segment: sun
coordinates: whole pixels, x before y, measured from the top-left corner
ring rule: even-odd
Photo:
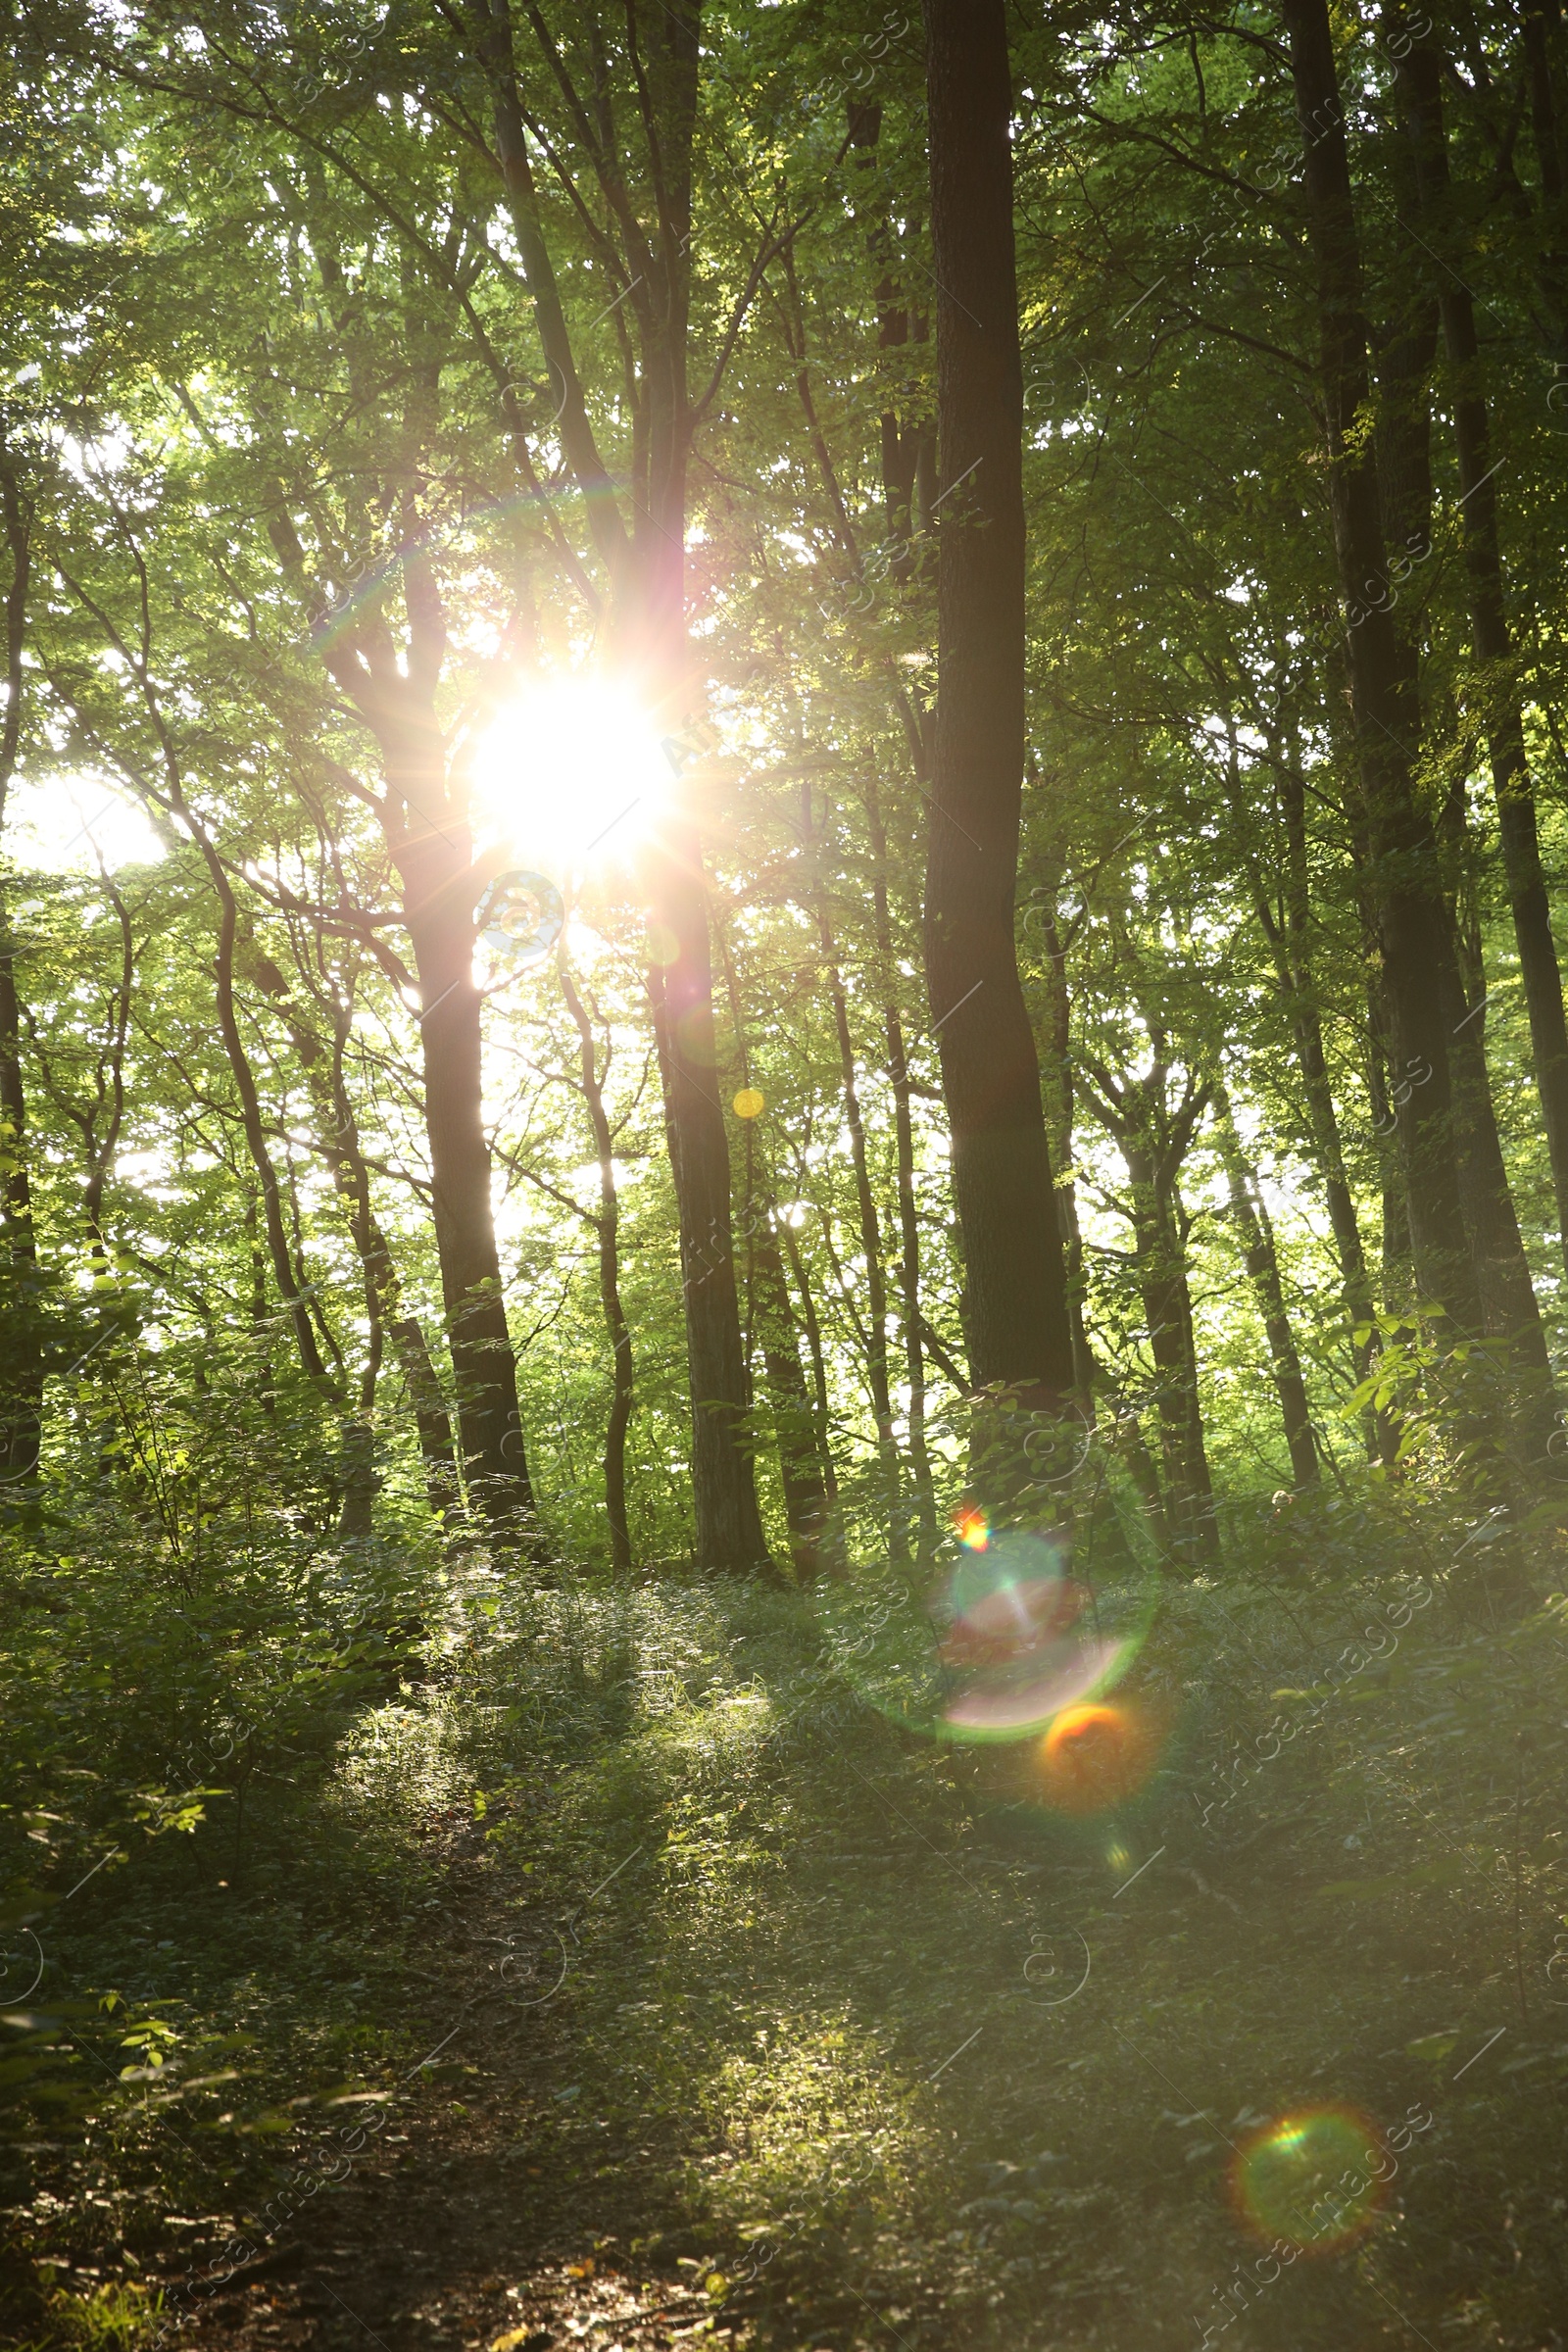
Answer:
[[[535,863],[554,878],[621,861],[645,836],[674,779],[658,728],[631,689],[602,678],[578,675],[534,686],[501,708],[476,744],[471,770],[478,812],[518,857]]]

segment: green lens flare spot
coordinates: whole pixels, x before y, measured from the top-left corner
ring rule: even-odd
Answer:
[[[1282,2117],[1241,2147],[1232,2167],[1232,2185],[1241,2215],[1259,2233],[1310,2252],[1337,2250],[1362,2233],[1373,2220],[1394,2166],[1380,2135],[1367,2120],[1348,2107],[1325,2106]]]

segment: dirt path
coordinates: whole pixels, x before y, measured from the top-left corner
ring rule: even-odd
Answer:
[[[533,1993],[528,1962],[542,1952],[537,1981],[547,1987],[554,1935],[532,1930],[506,1897],[493,1860],[461,1814],[440,1827],[449,1894],[438,1970],[413,1998],[437,2028],[439,2057],[419,2062],[384,2129],[320,2193],[301,2194],[314,2176],[309,2152],[280,2202],[293,2210],[270,2245],[258,2234],[241,2248],[200,2241],[164,2277],[165,2312],[178,2329],[164,2340],[199,2352],[659,2352],[687,2340],[730,2346],[746,2332],[723,2319],[698,2281],[707,2266],[661,2246],[659,2262],[628,2255],[633,2231],[658,2228],[657,2187],[638,2167],[638,2150],[610,2146],[591,2121],[556,2104],[571,2051]]]

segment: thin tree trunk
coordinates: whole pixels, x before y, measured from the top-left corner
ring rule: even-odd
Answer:
[[[781,1216],[775,1230],[782,1243],[801,1306],[801,1323],[806,1335],[814,1401],[814,1426],[823,1491],[830,1506],[837,1501],[838,1484],[831,1445],[830,1401],[821,1323],[804,1261],[791,1226]]]
[[[481,1002],[472,978],[474,885],[465,849],[452,858],[437,832],[420,830],[394,848],[405,883],[405,903],[418,976],[426,1130],[431,1158],[432,1205],[467,1487],[497,1541],[512,1546],[534,1533],[535,1507],[520,1422],[515,1371],[493,1219],[490,1152],[483,1126]],[[417,827],[418,799],[409,797]]]
[[[1189,1079],[1182,1102],[1173,1114],[1166,1102],[1167,1066],[1162,1037],[1152,1029],[1154,1061],[1147,1077],[1118,1083],[1103,1065],[1085,1055],[1088,1088],[1098,1115],[1116,1145],[1128,1169],[1134,1247],[1133,1267],[1144,1308],[1158,1386],[1156,1399],[1173,1549],[1190,1566],[1219,1557],[1219,1539],[1202,1419],[1196,1341],[1187,1267],[1187,1224],[1179,1195],[1179,1172],[1212,1090]]]
[[[1373,1298],[1363,1241],[1346,1167],[1338,1112],[1329,1074],[1313,968],[1305,809],[1305,781],[1295,743],[1280,758],[1279,771],[1287,843],[1286,923],[1288,950],[1279,959],[1280,976],[1290,989],[1293,1033],[1303,1085],[1308,1130],[1319,1165],[1348,1309],[1355,1324],[1370,1321]],[[1357,1350],[1357,1371],[1364,1375],[1368,1357]]]
[[[606,1108],[591,1020],[577,991],[563,948],[557,962],[564,997],[579,1037],[581,1082],[595,1141],[600,1182],[600,1209],[595,1221],[601,1301],[612,1357],[612,1393],[605,1439],[604,1478],[612,1566],[617,1573],[630,1573],[632,1557],[626,1495],[626,1441],[634,1400],[634,1366],[631,1337],[619,1291],[619,1203],[613,1164],[613,1141]]]
[[[886,838],[875,769],[866,775],[864,797],[872,859],[872,896],[876,946],[883,976],[883,1015],[889,1078],[894,1100],[901,1254],[895,1270],[901,1296],[901,1332],[909,1395],[907,1432],[921,1557],[935,1551],[935,1502],[926,1434],[925,1380],[919,1310],[920,1250],[914,1184],[913,1135],[904,1023],[897,1000]],[[893,275],[889,207],[879,193],[873,206],[856,210],[876,272],[877,339],[884,369],[881,377],[880,451],[884,513],[891,578],[906,581],[913,568],[916,480],[930,475],[935,454],[935,422],[927,412],[901,423],[898,391],[886,372],[888,355],[928,339],[928,317],[903,303]],[[849,145],[862,174],[875,173],[883,111],[880,103],[849,99]],[[814,434],[842,530],[854,539],[821,436]],[[799,389],[815,431],[809,386],[803,371]],[[798,302],[799,347],[804,356],[805,339]]]
[[[1286,1003],[1301,1084],[1301,1134],[1323,1187],[1351,1331],[1372,1324],[1374,1297],[1358,1219],[1346,1168],[1339,1117],[1329,1074],[1317,993],[1306,820],[1306,790],[1298,741],[1290,715],[1282,710],[1268,741],[1284,833],[1284,854],[1277,906],[1257,866],[1248,858],[1248,871],[1253,906]],[[1250,820],[1235,733],[1231,734],[1226,777],[1239,831],[1246,837]],[[1365,1341],[1350,1340],[1356,1379],[1365,1378],[1375,1344],[1371,1332]]]
[[[1043,932],[1049,971],[1048,996],[1050,1057],[1043,1087],[1052,1162],[1063,1172],[1056,1177],[1054,1193],[1062,1241],[1075,1391],[1089,1414],[1094,1414],[1097,1369],[1085,1319],[1086,1270],[1073,1175],[1074,1089],[1071,1056],[1071,1004],[1067,979],[1066,953],[1054,903],[1047,902]]]
[[[798,1578],[808,1583],[819,1572],[832,1490],[826,1432],[825,1371],[819,1408],[814,1408],[801,1361],[798,1330],[780,1250],[776,1184],[760,1157],[756,1121],[747,1122],[745,1141],[743,1221],[754,1299],[756,1340],[760,1346],[776,1440],[790,1551]],[[722,931],[719,942],[733,1029],[740,1055],[743,1086],[754,1085],[738,971]],[[813,1342],[820,1371],[820,1335]],[[804,1288],[804,1273],[797,1263],[797,1275]]]
[[[417,1428],[428,1504],[435,1517],[444,1519],[459,1506],[461,1493],[449,1415],[422,1327],[413,1315],[395,1317],[387,1327],[398,1356]]]
[[[0,1239],[5,1254],[6,1363],[0,1378],[0,1490],[17,1491],[36,1472],[41,1445],[45,1356],[40,1324],[39,1269],[27,1159],[26,1097],[21,1055],[21,1007],[16,981],[16,950],[5,894],[0,885]],[[7,701],[0,736],[0,840],[3,836],[6,806],[20,752],[25,674],[23,659],[31,572],[31,513],[24,498],[13,455],[0,432],[0,492],[10,566],[5,606]]]
[[[416,1319],[401,1313],[401,1286],[391,1250],[377,1217],[343,1058],[352,1022],[352,1006],[335,999],[328,1009],[333,1029],[330,1050],[313,1028],[281,969],[270,957],[253,950],[246,959],[247,969],[276,1005],[304,1073],[326,1164],[343,1206],[361,1267],[370,1343],[361,1375],[361,1422],[368,1427],[385,1338],[392,1341],[417,1429],[427,1497],[433,1515],[444,1520],[460,1506],[461,1494],[449,1417],[422,1331]]]
[[[846,1121],[849,1130],[861,1250],[866,1269],[866,1313],[867,1372],[890,1520],[896,1517],[899,1493],[898,1461],[893,1437],[893,1420],[887,1344],[887,1299],[880,1221],[872,1186],[846,995],[825,901],[817,894],[816,918],[838,1046]]]
[[[823,1468],[822,1414],[814,1407],[800,1358],[796,1325],[770,1204],[760,1200],[752,1239],[757,1295],[757,1336],[761,1348],[777,1439],[781,1480],[792,1559],[802,1581],[808,1581],[820,1570],[822,1538],[831,1498]]]
[[[1254,1290],[1270,1352],[1270,1372],[1277,1393],[1294,1481],[1298,1489],[1319,1483],[1319,1461],[1300,1361],[1286,1305],[1272,1229],[1254,1172],[1245,1156],[1226,1094],[1218,1089],[1215,1096],[1221,1155],[1226,1169],[1231,1210],[1241,1244],[1247,1272]]]
[[[926,1381],[920,1331],[920,1279],[921,1257],[915,1179],[911,1099],[903,1019],[897,1001],[895,980],[897,971],[888,884],[888,850],[875,772],[866,777],[865,801],[873,867],[872,900],[876,946],[883,978],[883,1013],[890,1086],[893,1093],[901,1256],[894,1271],[900,1287],[902,1335],[909,1393],[908,1443],[923,1557],[935,1547],[936,1537],[934,1491],[926,1433]]]
[[[928,413],[902,421],[895,401],[896,388],[885,371],[881,378],[880,447],[885,525],[891,552],[889,569],[895,580],[907,579],[915,561],[912,538],[917,483],[930,498],[929,478],[935,459],[935,430]],[[901,301],[891,269],[892,243],[885,202],[873,211],[856,209],[877,275],[875,287],[879,350],[886,369],[887,355],[927,341],[928,317]],[[883,112],[880,103],[850,99],[847,110],[850,150],[863,174],[875,172]]]
[[[274,1279],[293,1328],[301,1362],[308,1376],[325,1395],[334,1389],[318,1349],[309,1305],[295,1268],[283,1217],[278,1181],[269,1150],[255,1078],[239,1029],[234,993],[235,947],[238,926],[236,898],[226,872],[204,830],[196,827],[198,843],[219,904],[220,919],[215,971],[219,1030],[239,1098],[242,1133],[260,1187],[264,1234]]]
[[[938,564],[939,690],[925,900],[925,965],[952,1139],[954,1192],[964,1250],[971,1369],[978,1388],[1002,1383],[1026,1404],[1059,1412],[1074,1384],[1071,1331],[1036,1050],[1018,974],[1013,921],[1025,741],[1024,599],[1025,541],[1021,468],[1022,407],[1009,136],[1011,89],[1003,0],[925,0],[931,202],[937,295],[938,424],[945,506]]]
[[[1154,1155],[1128,1142],[1121,1147],[1129,1168],[1135,1206],[1135,1269],[1148,1322],[1151,1348],[1159,1384],[1157,1401],[1166,1489],[1175,1501],[1175,1547],[1190,1567],[1218,1556],[1218,1533],[1198,1384],[1199,1372],[1187,1267],[1174,1176],[1165,1174]]]

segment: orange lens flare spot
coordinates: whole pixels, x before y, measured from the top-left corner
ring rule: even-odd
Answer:
[[[742,1120],[752,1120],[760,1115],[765,1106],[764,1097],[759,1090],[744,1087],[734,1095],[733,1107],[735,1115]]]
[[[1039,1745],[1039,1764],[1047,1800],[1059,1811],[1083,1815],[1107,1810],[1135,1795],[1146,1784],[1153,1768],[1155,1743],[1150,1728],[1131,1708],[1107,1704],[1085,1703],[1064,1709],[1053,1722]]]
[[[1374,2126],[1348,2107],[1319,2107],[1286,2115],[1244,2144],[1232,2165],[1232,2190],[1241,2215],[1255,2230],[1272,2239],[1282,2239],[1309,2253],[1337,2250],[1365,2231],[1382,2201],[1384,2184],[1395,2165]]]
[[[961,1506],[953,1514],[953,1523],[959,1542],[971,1550],[982,1551],[986,1549],[990,1539],[989,1525],[984,1514],[976,1506]]]

